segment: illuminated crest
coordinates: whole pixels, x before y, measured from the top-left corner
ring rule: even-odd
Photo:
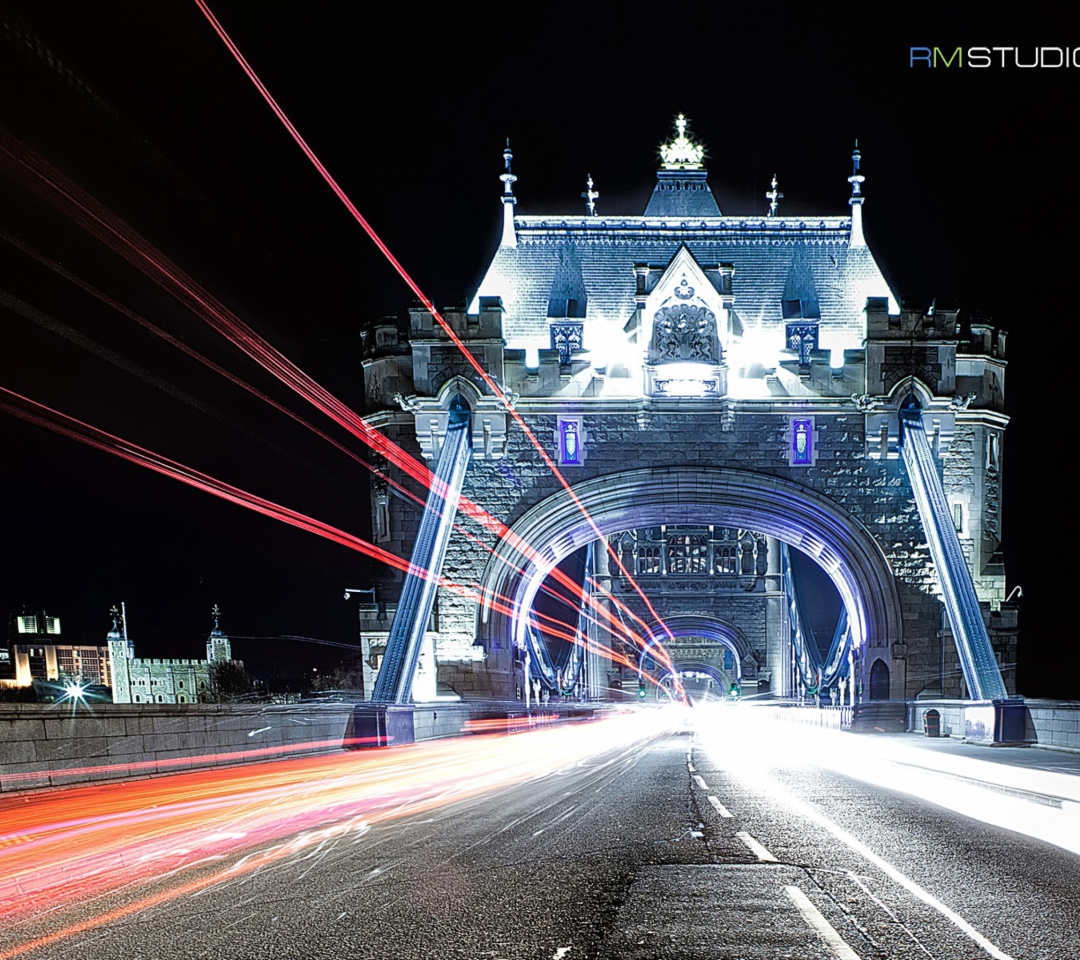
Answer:
[[[687,136],[688,119],[681,113],[674,122],[678,133],[675,139],[661,146],[660,151],[665,170],[696,170],[703,169],[704,146],[694,141]]]

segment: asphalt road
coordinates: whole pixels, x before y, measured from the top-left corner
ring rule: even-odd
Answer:
[[[430,801],[420,780],[395,795],[395,817],[352,819],[335,807],[317,826],[305,822],[304,842],[278,837],[256,847],[194,862],[132,888],[120,883],[82,903],[60,905],[43,896],[36,915],[0,930],[0,957],[160,960],[176,958],[363,958],[548,960],[666,958],[889,958],[950,960],[989,957],[1080,959],[1080,859],[1076,854],[872,782],[874,761],[855,758],[857,769],[829,770],[830,742],[806,731],[754,738],[737,724],[710,723],[699,735],[665,730],[635,737],[510,785],[492,777],[493,788]],[[1007,800],[1035,811],[1035,822],[1063,812],[1049,797],[1014,793]],[[950,777],[936,773],[924,784],[892,761],[905,789],[949,791]],[[515,754],[526,757],[541,744],[544,732],[507,737]],[[484,741],[479,738],[457,745],[466,754]],[[27,953],[26,943],[59,933]],[[244,868],[272,850],[258,870]]]

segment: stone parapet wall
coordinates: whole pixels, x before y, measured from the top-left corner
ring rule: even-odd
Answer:
[[[1028,725],[1027,736],[1040,746],[1076,751],[1080,751],[1080,702],[1065,701],[1029,700],[1025,701],[1028,713]]]
[[[1024,700],[1027,717],[1025,740],[1034,745],[1047,748],[1080,751],[1080,701]],[[920,700],[909,703],[909,731],[918,733],[924,731],[924,714],[931,709],[937,710],[941,717],[940,736],[963,738],[965,731],[964,709],[967,701],[951,700]]]
[[[64,785],[295,756],[340,749],[350,730],[353,704],[253,705],[169,704],[95,704],[91,707],[47,704],[0,704],[0,792]]]
[[[0,704],[0,792],[12,792],[108,780],[128,779],[180,771],[333,752],[348,746],[353,735],[354,703],[257,705],[94,705],[92,716],[83,706],[72,716],[70,706],[31,704]],[[414,734],[417,741],[481,733],[513,733],[596,715],[610,706],[579,703],[549,703],[526,712],[524,704],[497,700],[417,704],[413,713]]]

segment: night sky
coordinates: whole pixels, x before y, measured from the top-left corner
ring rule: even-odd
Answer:
[[[1068,354],[1074,317],[1072,226],[1078,212],[1072,136],[1080,69],[910,69],[908,47],[1080,45],[1076,19],[1023,24],[973,3],[925,13],[912,4],[873,23],[855,7],[822,15],[817,5],[667,5],[642,18],[614,5],[446,5],[428,19],[412,4],[221,2],[212,8],[279,102],[368,220],[436,303],[472,294],[497,240],[502,145],[511,139],[519,213],[580,213],[587,173],[596,181],[602,215],[641,214],[654,181],[658,149],[680,111],[706,146],[711,188],[725,214],[763,215],[773,172],[783,192],[782,215],[846,215],[852,143],[863,150],[866,236],[892,286],[902,298],[979,309],[1008,331],[1005,544],[1009,586],[1023,586],[1021,686],[1028,695],[1080,695],[1080,682],[1059,664],[1077,643],[1063,628],[1074,572],[1069,369],[1050,362]],[[412,297],[283,130],[193,2],[34,2],[0,4],[6,31],[0,50],[0,125],[114,211],[342,400],[359,410],[362,400],[360,328],[366,321],[405,310]],[[294,635],[355,643],[355,603],[342,600],[343,587],[368,586],[373,571],[364,557],[11,418],[0,415],[0,487],[5,493],[0,613],[43,607],[62,618],[66,639],[98,641],[108,628],[108,607],[124,599],[139,654],[199,656],[213,602],[221,603],[227,633],[256,637]],[[2,241],[0,384],[246,489],[366,537],[370,523],[364,472],[357,464]],[[364,452],[337,429],[35,192],[10,162],[0,162],[0,228]],[[239,654],[337,660],[339,648],[245,640]],[[19,21],[93,92],[61,80],[16,40]]]

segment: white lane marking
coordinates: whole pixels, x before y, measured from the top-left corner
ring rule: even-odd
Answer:
[[[562,960],[569,954],[571,947],[559,947],[553,955],[552,960]]]
[[[695,774],[694,779],[700,788],[704,790],[708,790],[709,788],[707,784],[701,776]]]
[[[926,956],[934,960],[933,955],[922,942],[902,920],[880,898],[876,896],[858,875],[849,870],[845,872],[850,880],[862,890],[899,928],[904,930],[908,936]]]
[[[928,891],[881,857],[860,841],[805,802],[797,798],[770,777],[765,776],[760,779],[767,782],[769,790],[781,796],[789,806],[817,824],[881,870],[889,877],[920,900],[940,913],[996,960],[1016,960],[1011,955],[1004,952],[978,931],[967,921]]]
[[[750,850],[761,862],[778,862],[777,858],[758,841],[746,831],[740,831],[735,834]]]
[[[696,771],[696,767],[692,763],[688,761],[687,766],[689,772],[693,773]]]
[[[836,930],[817,909],[800,888],[796,886],[785,886],[785,891],[798,909],[807,923],[825,942],[834,956],[839,960],[860,960],[860,958],[844,940]]]
[[[719,800],[716,796],[709,795],[708,800],[721,817],[726,818],[732,818],[733,816]]]

